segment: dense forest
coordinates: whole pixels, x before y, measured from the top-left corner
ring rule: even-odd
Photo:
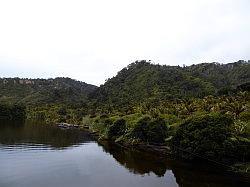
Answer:
[[[172,153],[178,157],[189,160],[210,160],[234,167],[245,172],[249,171],[250,155],[250,62],[242,61],[227,64],[211,63],[206,63],[181,67],[155,64],[144,60],[134,62],[118,72],[116,76],[107,80],[104,84],[98,87],[67,78],[46,79],[32,79],[4,78],[0,79],[0,102],[11,104],[24,104],[27,108],[27,118],[43,120],[47,123],[52,124],[63,122],[77,124],[87,127],[92,131],[98,134],[100,139],[108,139],[127,146],[134,146],[140,144],[163,145],[169,147]]]
[[[146,101],[147,102],[156,102],[192,98],[201,98],[205,96],[212,95],[216,96],[225,94],[227,95],[235,92],[241,89],[240,85],[249,84],[250,80],[250,63],[243,61],[228,64],[210,63],[206,63],[184,67],[176,66],[156,65],[143,60],[144,61],[137,61],[124,68],[114,77],[108,80],[91,94],[90,98],[94,100],[96,107],[102,108],[107,107],[109,111],[114,108],[120,109],[120,108],[135,106]]]
[[[89,93],[93,92],[97,87],[93,85],[88,84],[68,78],[43,79],[32,79],[10,78],[0,78],[0,103],[18,104],[22,104],[30,106],[36,106],[48,104],[58,104],[62,103],[67,104],[74,104],[78,103],[85,102]]]

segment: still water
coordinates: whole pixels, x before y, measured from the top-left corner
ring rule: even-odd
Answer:
[[[77,130],[64,130],[49,126],[36,122],[26,122],[26,124],[20,124],[0,123],[0,187],[234,187],[249,186],[248,179],[235,176],[213,166],[197,166],[168,159],[162,159],[152,154],[125,149],[108,142],[97,143],[88,133]]]

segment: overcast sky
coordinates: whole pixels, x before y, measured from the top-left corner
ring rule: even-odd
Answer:
[[[104,83],[106,79],[115,75],[121,69],[136,60],[146,59],[161,64],[174,65],[193,64],[205,62],[219,62],[224,63],[250,59],[250,0],[121,0],[0,0],[0,77],[29,77],[34,78],[38,77],[45,78],[60,76],[69,77],[93,84],[99,85]]]

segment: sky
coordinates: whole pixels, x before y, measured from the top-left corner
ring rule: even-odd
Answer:
[[[137,60],[150,60],[156,64],[177,65],[188,65],[206,62],[215,62],[226,63],[250,59],[250,0],[244,0],[116,0],[0,0],[0,77],[46,78],[63,77],[69,77],[92,84],[99,85],[104,83],[106,79],[113,77],[120,69]]]

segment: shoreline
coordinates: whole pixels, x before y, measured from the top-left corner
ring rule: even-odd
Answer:
[[[117,145],[124,148],[125,149],[131,149],[135,150],[140,151],[151,154],[155,154],[160,158],[166,158],[166,156],[170,159],[178,160],[180,158],[173,153],[171,151],[170,147],[169,147],[165,145],[157,145],[141,143],[137,144],[130,145],[128,144],[124,144],[120,142],[116,142],[111,140],[105,139],[100,139],[100,137],[98,131],[91,131],[88,126],[84,125],[86,126],[82,126],[79,128],[80,130],[88,132],[96,141],[102,145],[103,140],[104,141],[107,141]],[[224,168],[226,172],[232,172],[244,178],[247,178],[249,181],[250,183],[250,173],[247,166],[245,169],[244,164],[240,163],[240,164],[237,163],[233,165],[229,166],[224,166]],[[185,162],[192,163],[198,164],[196,162],[188,161],[182,159],[180,160]],[[211,161],[209,162],[204,162],[208,164],[210,164],[208,163],[216,165],[216,163],[214,163]],[[236,164],[237,164],[241,166],[239,167],[235,167]],[[222,166],[223,168],[223,165],[221,165]]]
[[[178,156],[174,155],[171,151],[170,147],[169,147],[165,145],[157,145],[141,143],[130,145],[125,144],[118,142],[117,142],[110,140],[104,139],[100,139],[99,133],[96,131],[91,131],[88,126],[82,126],[78,129],[87,132],[99,143],[102,145],[103,140],[104,141],[107,141],[117,145],[125,149],[130,149],[140,151],[147,153],[156,154],[160,158],[166,158],[166,156],[170,159],[178,160],[179,159]],[[242,167],[237,168],[233,165],[229,166],[228,167],[224,166],[225,172],[230,172],[247,179],[250,183],[250,172],[244,166],[244,162],[243,164],[238,164],[242,166]],[[197,164],[197,162],[188,161],[181,159],[181,161],[191,163]],[[204,163],[211,164],[215,165],[217,164],[211,161],[210,162],[206,162]]]
[[[136,151],[141,151],[150,154],[155,154],[160,158],[164,158],[168,157],[170,159],[179,160],[184,162],[197,164],[197,162],[188,160],[184,160],[180,158],[172,152],[170,147],[166,145],[162,144],[149,144],[143,143],[129,144],[125,144],[121,142],[117,142],[112,140],[100,138],[100,133],[97,131],[92,131],[89,127],[88,125],[82,125],[66,124],[67,128],[61,126],[57,124],[57,127],[65,130],[76,129],[89,133],[93,138],[96,141],[102,145],[103,145],[104,142],[109,142],[125,149],[135,150]],[[250,174],[249,167],[250,163],[241,163],[239,162],[232,165],[228,165],[210,160],[206,160],[206,161],[203,159],[202,163],[215,165],[219,166],[224,169],[225,172],[230,172],[248,179],[249,177],[249,183],[250,181]]]

